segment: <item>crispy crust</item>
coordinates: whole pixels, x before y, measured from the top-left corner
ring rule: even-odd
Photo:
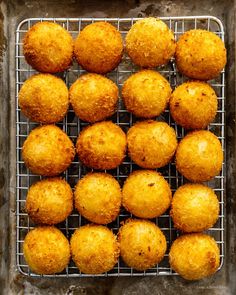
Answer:
[[[176,239],[173,243],[170,250],[169,257],[170,264],[172,268],[184,278],[188,280],[199,280],[210,275],[214,274],[219,266],[220,256],[219,249],[214,239],[210,236],[205,234],[199,233],[195,233],[193,234],[189,234],[183,235]]]
[[[223,157],[223,153],[221,143],[215,135],[209,131],[203,130],[199,131],[195,131],[191,132],[181,140],[176,151],[176,167],[179,172],[185,177],[189,180],[195,182],[200,182],[207,181],[211,179],[220,173],[222,167]]]
[[[70,247],[68,241],[61,231],[54,227],[50,226],[46,226],[42,227],[38,227],[32,230],[26,235],[23,246],[23,250],[25,259],[31,270],[39,274],[52,274],[62,272],[68,264],[70,259]]]
[[[48,176],[53,176],[58,175],[68,168],[75,156],[75,151],[74,146],[72,142],[69,138],[59,127],[52,125],[43,125],[45,126],[40,126],[32,130],[23,145],[22,152],[22,156],[26,166],[34,173],[43,175]]]
[[[152,222],[145,220],[129,219],[124,225],[120,227],[118,235],[118,240],[120,244],[121,257],[128,266],[133,268],[137,270],[143,271],[149,268],[153,267],[162,260],[166,251],[167,246],[165,237],[161,230]]]
[[[110,24],[106,22],[97,22],[86,26],[79,34],[75,41],[74,52],[75,57],[80,65],[89,72],[93,72],[97,73],[104,74],[111,71],[117,67],[121,60],[123,51],[123,44],[121,34],[117,31],[115,27]]]
[[[180,230],[184,232],[200,232],[208,229],[214,225],[217,220],[219,216],[219,203],[218,199],[216,195],[212,189],[204,185],[200,184],[186,184],[179,187],[175,193],[172,201],[170,214],[173,220],[175,227]]]
[[[112,269],[118,261],[120,251],[118,242],[115,235],[108,228],[104,227],[106,226],[89,224],[76,229],[72,236],[70,243],[71,246],[72,258],[79,270],[84,273],[91,274],[98,274],[106,272]]]
[[[220,72],[224,67],[226,63],[226,50],[224,44],[220,38],[215,34],[211,32],[204,30],[196,29],[198,30],[191,30],[184,33],[180,38],[177,43],[176,52],[176,60],[177,66],[179,71],[190,78],[202,80],[209,80],[214,78],[219,75]]]
[[[125,182],[123,187],[122,194],[122,205],[130,212],[136,216],[142,218],[154,218],[159,216],[163,214],[169,207],[172,199],[172,195],[169,184],[167,182],[161,174],[155,171],[151,170],[138,170],[131,173]]]
[[[166,64],[175,53],[176,45],[172,31],[170,30],[164,22],[158,19],[153,17],[148,17],[137,21],[131,28],[128,33],[126,37],[126,50],[128,54],[131,58],[134,63],[142,67],[146,68],[150,68]]]
[[[24,114],[27,117],[31,120],[36,122],[49,124],[58,122],[62,120],[66,114],[69,107],[69,96],[67,87],[63,80],[52,75],[48,74],[36,74],[27,79],[24,83],[20,90],[19,95],[19,103],[21,110]]]
[[[111,116],[115,111],[116,106],[118,99],[118,88],[115,83],[105,77],[101,75],[95,74],[90,73],[82,76],[74,82],[70,88],[69,92],[70,96],[70,102],[77,116],[81,119],[88,122],[92,123],[103,120]]]
[[[175,151],[177,147],[177,141],[174,129],[170,127],[167,123],[150,120],[136,123],[135,125],[130,128],[127,134],[127,139],[129,155],[136,164],[143,168],[153,169],[162,167],[168,164],[174,155]]]
[[[79,136],[77,140],[76,149],[80,159],[86,166],[96,169],[104,170],[107,169],[113,169],[120,165],[125,157],[126,147],[126,136],[120,127],[115,124],[111,122],[100,122],[93,125],[83,129]]]
[[[73,40],[70,34],[61,26],[55,23],[49,22],[38,22],[32,27],[30,29],[26,34],[23,41],[23,45],[24,55],[26,60],[32,67],[41,72],[45,72],[52,73],[61,72],[69,68],[72,62],[73,54]]]
[[[176,123],[187,129],[203,129],[214,120],[217,110],[217,97],[214,90],[211,86],[206,83],[198,81],[190,81],[182,84],[175,89],[171,96],[170,103],[170,111],[172,116]]]
[[[125,82],[122,89],[122,97],[124,101],[126,107],[129,112],[131,112],[138,117],[148,118],[152,118],[159,115],[166,109],[171,93],[171,88],[169,83],[162,75],[155,71],[149,70],[142,70],[130,76]]]
[[[32,185],[28,191],[27,195],[26,204],[26,210],[31,219],[36,223],[41,224],[47,224],[51,225],[59,223],[65,220],[69,216],[72,211],[73,207],[73,194],[70,186],[65,180],[58,178],[49,178],[37,182]]]
[[[78,182],[75,188],[74,197],[75,202],[75,206],[79,213],[90,221],[99,224],[106,224],[111,222],[115,220],[119,213],[120,208],[121,204],[121,189],[119,184],[114,177],[108,174],[104,173],[89,173]]]

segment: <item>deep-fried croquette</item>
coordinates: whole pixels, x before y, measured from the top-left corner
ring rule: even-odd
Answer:
[[[74,52],[75,57],[77,61],[86,71],[104,74],[111,71],[116,68],[121,60],[123,52],[123,44],[121,35],[114,26],[107,22],[96,22],[86,26],[80,33],[75,41]]]
[[[22,152],[22,156],[26,166],[34,173],[47,176],[53,176],[58,175],[68,168],[75,156],[75,151],[74,146],[72,142],[68,136],[58,127],[53,125],[44,125],[36,128],[32,130],[23,145]]]
[[[161,174],[155,171],[151,170],[137,170],[130,174],[124,184],[122,192],[122,205],[130,212],[136,216],[142,218],[152,218],[157,217],[161,215],[169,208],[172,197],[172,194],[168,183]]]
[[[126,135],[119,126],[111,122],[107,121],[108,122],[100,122],[86,128],[81,132],[77,140],[76,149],[80,159],[84,165],[96,169],[102,170],[115,168],[121,164],[125,156],[126,148]]]
[[[174,129],[170,127],[167,123],[150,120],[137,123],[130,128],[127,134],[127,139],[129,155],[134,162],[141,167],[150,169],[159,168],[168,164],[174,155],[175,151],[177,147],[177,142],[176,135]]]
[[[138,117],[148,118],[152,118],[161,114],[165,110],[171,94],[171,88],[169,83],[162,75],[155,71],[151,70],[143,70],[130,76],[125,82],[122,89],[122,97],[124,101],[127,110],[132,113]]]
[[[70,247],[69,242],[60,230],[55,227],[51,226],[41,226],[29,231],[25,238],[23,246],[23,250],[25,259],[27,263],[32,271],[38,274],[52,274],[61,272],[65,269],[69,262],[70,258]]]
[[[68,90],[65,83],[60,79],[52,75],[48,74],[36,74],[31,77],[25,81],[20,90],[19,95],[19,105],[22,111],[26,117],[33,121],[41,123],[48,123],[46,124],[55,123],[61,121],[66,114],[69,106],[69,97]]]
[[[191,280],[199,280],[215,273],[219,266],[220,256],[219,249],[215,240],[211,236],[201,233],[195,233],[183,235],[176,239],[173,243],[170,250],[169,257],[170,264],[174,271],[180,274],[184,279]]]
[[[191,181],[196,182],[202,182],[207,181],[211,179],[217,175],[221,171],[223,159],[223,153],[221,143],[215,135],[209,131],[203,130],[191,132],[181,140],[177,148],[176,153],[176,167],[179,172],[186,178]]]
[[[44,72],[51,73],[61,72],[69,68],[72,62],[73,54],[73,40],[70,34],[63,27],[58,24],[44,21],[45,22],[39,22],[32,26],[25,36],[23,42],[23,49],[25,58],[28,63],[35,69],[40,72]]]
[[[134,63],[142,67],[146,68],[150,68],[160,66],[166,64],[171,58],[175,54],[176,45],[172,31],[170,30],[164,22],[159,19],[153,17],[149,17],[137,21],[131,28],[127,34],[126,39],[126,50],[128,54]]]
[[[118,261],[119,253],[119,245],[117,241],[116,236],[107,227],[100,225],[96,225],[90,224],[88,225],[82,226],[76,230],[72,236],[70,243],[71,247],[72,258],[79,270],[84,273],[91,274],[98,274],[106,272],[112,269]]]
[[[111,116],[115,111],[116,106],[118,99],[118,86],[109,79],[101,75],[95,74],[90,73],[82,76],[74,82],[70,88],[69,95],[70,93],[70,102],[74,110],[76,115],[81,119],[88,122],[92,123],[103,120]]]
[[[90,173],[84,177],[77,183],[74,194],[75,202],[75,206],[79,213],[90,221],[99,224],[106,224],[114,221],[119,213],[120,208],[121,204],[121,189],[119,183],[111,175],[104,173]]]

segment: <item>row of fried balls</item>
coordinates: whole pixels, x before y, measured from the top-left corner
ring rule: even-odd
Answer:
[[[134,125],[128,132],[127,137],[119,127],[110,122],[101,122],[86,128],[80,133],[76,147],[80,160],[86,165],[95,169],[113,169],[123,162],[127,141],[130,156],[136,164],[144,168],[152,169],[164,166],[171,160],[177,148],[176,157],[177,169],[188,179],[196,182],[208,180],[218,174],[221,168],[223,157],[221,146],[217,138],[209,131],[195,131],[186,136],[178,146],[174,130],[164,122],[144,121]],[[101,273],[112,269],[116,263],[120,252],[126,264],[138,270],[144,270],[153,266],[163,258],[166,250],[165,236],[155,224],[148,221],[131,219],[120,228],[118,242],[112,232],[100,225],[87,225],[76,230],[71,239],[71,251],[73,260],[81,271],[87,273]],[[89,174],[79,181],[75,190],[75,206],[82,215],[94,223],[107,224],[117,217],[121,204],[134,215],[141,218],[154,218],[164,213],[170,205],[172,197],[169,185],[161,175],[151,170],[133,172],[126,181],[121,194],[118,182],[108,174],[98,173]],[[186,83],[178,87],[172,94],[169,82],[157,72],[150,70],[143,70],[129,77],[122,88],[122,95],[127,110],[142,118],[152,118],[164,111],[170,98],[171,114],[177,123],[188,129],[204,128],[214,119],[217,108],[217,99],[213,89],[207,83],[195,81]],[[45,125],[32,130],[23,147],[23,157],[26,164],[34,173],[49,176],[58,175],[69,166],[75,155],[73,144],[63,131],[52,125]],[[21,109],[31,120],[42,123],[53,123],[61,120],[67,112],[69,103],[68,91],[63,81],[48,74],[40,74],[32,77],[24,83],[19,94],[19,102]],[[172,201],[171,214],[176,227],[184,232],[199,232],[212,226],[218,218],[219,204],[216,196],[212,190],[200,184],[189,184],[178,188]],[[132,27],[126,38],[126,48],[132,60],[140,66],[153,67],[167,62],[173,54],[175,43],[171,32],[163,22],[153,18],[149,18],[138,22]],[[75,112],[82,120],[92,123],[106,119],[114,113],[118,97],[118,90],[115,84],[105,77],[95,74],[88,74],[79,78],[70,88],[70,101]],[[181,236],[173,243],[170,253],[170,265],[186,279],[199,279],[215,272],[219,265],[219,250],[214,240],[209,236],[200,233]],[[83,68],[92,72],[105,73],[116,67],[120,60],[111,50],[118,52],[119,43],[116,38],[109,44],[118,32],[108,23],[96,23],[86,27],[77,38],[74,49],[75,57]],[[59,272],[65,268],[70,258],[70,249],[68,241],[60,231],[53,227],[38,227],[27,234],[24,245],[25,258],[33,271],[44,274]],[[55,224],[63,220],[72,212],[73,200],[71,189],[65,181],[57,178],[50,178],[37,183],[29,189],[25,208],[34,222],[41,224]],[[64,42],[58,42],[63,30],[59,25],[44,22],[34,26],[26,35],[24,42],[24,53],[27,61],[39,71],[52,73],[66,69],[65,60],[70,56],[65,54],[68,45],[64,34]],[[217,51],[207,51],[207,56],[219,51],[218,65],[214,65],[204,73],[201,69],[200,77],[196,77],[197,66],[193,66],[195,78],[202,79],[209,79],[209,73],[214,76],[222,69],[225,52],[216,36],[212,36],[209,32],[197,30],[186,33],[186,39],[191,38],[185,50],[191,45],[191,39],[197,39],[201,42],[208,38],[207,44]],[[194,267],[183,254],[187,252],[198,253],[199,264]],[[154,45],[161,39],[159,51]],[[46,43],[56,35],[57,41]],[[206,67],[208,59],[201,58]],[[62,43],[63,50],[55,51]],[[44,36],[46,44],[38,40]],[[87,47],[93,39],[93,46]],[[147,54],[143,52],[148,45]],[[181,61],[178,66],[181,71]]]

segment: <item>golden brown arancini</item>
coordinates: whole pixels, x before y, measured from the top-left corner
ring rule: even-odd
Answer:
[[[96,22],[86,26],[79,34],[75,41],[74,50],[74,54],[77,61],[86,71],[104,74],[111,71],[116,68],[121,60],[123,51],[123,44],[121,35],[114,26],[107,22]]]
[[[117,241],[116,237],[106,226],[89,224],[76,229],[71,238],[70,244],[71,246],[72,259],[81,272],[89,274],[98,274],[106,272],[112,269],[118,261],[119,255],[119,245]]]
[[[170,30],[164,22],[159,19],[153,17],[149,17],[137,21],[131,28],[127,34],[126,39],[126,50],[128,54],[134,63],[142,67],[146,68],[150,68],[163,65],[167,63],[175,53],[176,45],[172,31]]]
[[[211,236],[201,233],[195,233],[183,235],[176,239],[173,243],[170,250],[169,257],[170,264],[174,271],[180,274],[184,279],[189,280],[199,280],[203,278],[211,275],[215,273],[219,267],[220,257],[219,249],[216,242]]]
[[[122,204],[126,210],[130,212],[136,216],[142,218],[152,218],[157,217],[163,214],[169,207],[172,199],[172,195],[169,184],[167,182],[161,174],[155,171],[151,170],[138,170],[131,173],[125,182],[123,187],[122,194]]]
[[[51,226],[40,226],[28,232],[25,238],[23,246],[23,250],[25,259],[30,269],[34,272],[38,274],[52,274],[61,272],[65,269],[69,262],[70,258],[70,247],[69,242],[60,230],[55,227]]]
[[[69,97],[68,90],[64,81],[50,74],[36,74],[27,79],[22,86],[19,93],[19,105],[22,111],[26,117],[33,121],[41,123],[45,123],[49,124],[58,122],[62,120],[66,114],[69,107]]]
[[[128,151],[131,158],[135,163],[141,167],[150,169],[159,168],[168,164],[174,155],[175,151],[177,147],[177,141],[174,129],[170,127],[167,123],[149,120],[136,123],[130,128],[127,134]]]
[[[108,174],[104,173],[90,173],[77,182],[75,189],[74,195],[75,201],[75,206],[78,211],[83,216],[90,221],[99,224],[106,224],[114,221],[119,213],[120,208],[121,204],[121,189],[119,184],[114,177]]]
[[[206,83],[197,81],[192,81],[184,83],[176,88],[173,92],[170,99],[170,109],[171,115],[176,122],[178,124],[187,129],[204,129],[207,125],[213,121],[216,115],[217,109],[217,97],[214,90],[211,86]]]
[[[180,38],[177,43],[176,52],[176,61],[178,70],[185,75],[189,77],[194,79],[205,80],[209,80],[214,78],[219,75],[219,74],[224,67],[226,63],[226,49],[223,42],[215,33],[200,29],[196,29],[185,32]]]
[[[72,62],[73,54],[73,40],[70,34],[63,27],[58,24],[44,21],[45,22],[39,22],[32,26],[29,31],[25,34],[23,42],[23,47],[24,55],[26,60],[32,67],[38,71],[52,73],[61,72],[69,68]]]
[[[107,121],[97,123],[82,130],[77,140],[76,149],[80,159],[84,165],[96,169],[104,170],[107,169],[113,169],[120,165],[125,157],[126,147],[126,135],[119,126],[114,123]]]
[[[176,228],[184,232],[200,232],[208,229],[214,225],[218,218],[219,214],[219,202],[217,197],[212,189],[204,185],[200,184],[186,184],[179,187],[175,193],[172,200],[171,209],[170,213]]]
[[[75,151],[74,146],[72,142],[68,136],[58,127],[54,125],[44,125],[36,128],[32,130],[23,145],[22,152],[22,156],[26,166],[34,173],[47,176],[53,176],[58,175],[68,168],[75,156]]]
[[[148,118],[152,118],[161,114],[165,109],[169,100],[171,93],[171,88],[169,83],[162,75],[155,71],[151,70],[143,70],[130,76],[125,82],[122,89],[122,97],[124,101],[127,110],[132,113],[138,117]]]
[[[26,210],[31,219],[36,223],[41,224],[47,224],[51,225],[59,223],[65,220],[69,216],[72,211],[73,207],[73,194],[70,186],[65,180],[58,178],[47,178],[49,179],[44,179],[33,184],[28,191],[26,201]]]
[[[128,266],[140,271],[143,271],[149,268],[153,267],[162,260],[166,251],[167,246],[165,237],[161,230],[152,222],[145,220],[132,219],[128,219],[123,226],[120,227],[118,235],[118,241],[120,244],[120,250],[121,256],[124,261]]]
[[[222,167],[223,157],[223,153],[221,144],[217,137],[213,133],[209,131],[203,130],[191,132],[181,140],[177,148],[176,153],[176,167],[179,172],[186,178],[191,181],[196,182],[202,182],[207,181],[211,179],[220,173]]]
[[[74,110],[76,115],[81,119],[88,122],[92,123],[103,120],[111,116],[115,111],[116,106],[118,99],[118,86],[109,79],[101,75],[91,73],[83,75],[72,84],[69,91],[70,98],[70,102]]]

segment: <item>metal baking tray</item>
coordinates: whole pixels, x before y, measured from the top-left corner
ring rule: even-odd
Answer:
[[[20,111],[18,103],[18,93],[24,81],[36,72],[26,62],[23,55],[23,46],[22,42],[24,35],[35,23],[45,21],[53,21],[65,27],[71,34],[74,39],[86,25],[98,21],[107,21],[116,27],[121,33],[123,38],[137,18],[28,18],[19,23],[16,32],[16,53],[15,57],[16,67],[16,180],[16,262],[19,272],[27,276],[41,277],[31,271],[25,261],[23,254],[23,241],[28,231],[35,226],[25,212],[25,201],[28,188],[42,177],[32,174],[25,166],[21,154],[22,145],[29,133],[37,124],[29,121]],[[140,272],[126,266],[121,258],[113,270],[96,276],[144,276],[177,275],[169,266],[168,259],[168,253],[171,243],[180,233],[174,228],[168,210],[165,214],[153,220],[165,234],[168,246],[167,252],[164,258],[156,267]],[[224,42],[224,29],[222,23],[218,18],[211,16],[188,16],[184,17],[159,17],[173,30],[176,40],[187,30],[199,28],[215,32]],[[224,261],[224,192],[225,188],[224,173],[224,163],[219,176],[206,184],[213,188],[219,199],[220,205],[220,214],[218,222],[206,232],[215,237],[220,249],[220,270]],[[209,125],[208,129],[216,134],[225,150],[225,74],[224,69],[215,80],[208,81],[214,89],[218,97],[218,109],[215,121]],[[133,73],[139,70],[130,60],[128,56],[124,54],[122,61],[116,69],[106,76],[111,79],[121,88],[125,80]],[[64,120],[57,125],[62,128],[75,143],[81,129],[88,124],[76,118],[71,108]],[[68,169],[62,176],[74,187],[78,180],[91,170],[80,163],[77,156]],[[120,97],[117,111],[111,119],[125,131],[135,123],[137,119],[125,109]],[[164,168],[158,169],[170,184],[173,192],[186,181],[176,170],[174,160]],[[89,222],[74,211],[65,221],[56,226],[69,238],[76,228]],[[174,58],[168,65],[156,69],[168,79],[173,89],[187,79],[176,70]],[[108,171],[122,184],[131,171],[139,169],[127,156],[123,163],[116,169]],[[65,81],[68,87],[85,71],[74,62],[72,67],[67,71],[58,75]],[[43,277],[83,277],[94,276],[81,273],[71,261],[68,267],[61,274],[49,275]],[[186,134],[185,130],[173,121],[167,109],[164,114],[158,117],[157,120],[164,120],[175,129],[178,141]],[[117,234],[121,222],[132,216],[122,208],[119,216],[115,221],[107,226]]]

